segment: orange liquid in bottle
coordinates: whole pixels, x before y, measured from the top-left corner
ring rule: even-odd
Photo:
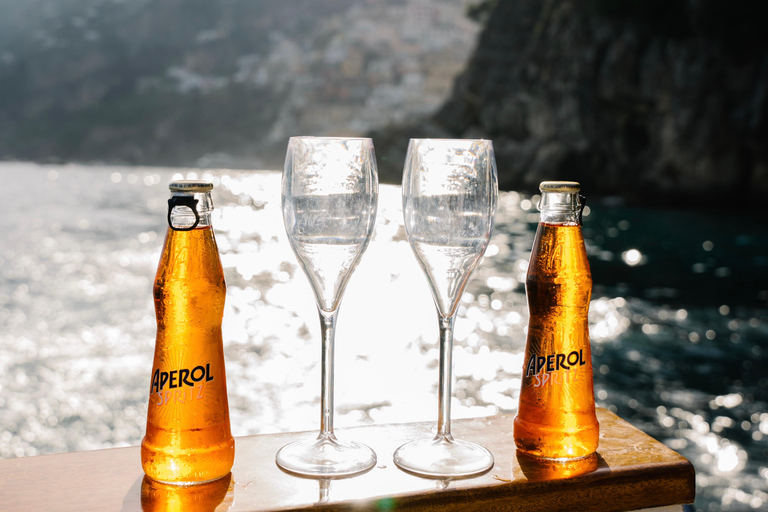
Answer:
[[[212,228],[208,226],[186,231],[168,230],[154,285],[154,300],[158,327],[151,384],[146,434],[141,445],[142,466],[149,477],[161,482],[181,484],[199,483],[218,479],[229,473],[234,461],[234,440],[231,434],[221,329],[226,290],[223,272]]]
[[[580,226],[573,224],[552,224],[541,222],[538,228],[527,276],[526,287],[530,315],[518,412],[514,426],[514,437],[519,450],[542,458],[557,459],[585,457],[595,452],[598,446],[599,428],[595,413],[591,354],[588,327],[588,310],[591,296],[592,280]]]

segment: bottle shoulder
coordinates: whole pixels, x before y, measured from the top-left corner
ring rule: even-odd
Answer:
[[[156,281],[162,280],[164,281],[176,279],[205,279],[213,282],[224,281],[223,269],[212,229],[208,226],[188,231],[176,231],[169,228],[165,241],[156,276]]]
[[[528,274],[556,275],[567,276],[583,275],[591,278],[591,274],[582,233],[580,225],[568,225],[540,223],[537,232],[529,264]]]

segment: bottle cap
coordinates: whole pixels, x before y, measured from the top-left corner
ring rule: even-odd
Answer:
[[[570,181],[545,181],[540,183],[540,190],[542,193],[547,192],[576,192],[580,191],[580,185],[578,182]]]
[[[169,187],[170,191],[177,192],[207,192],[213,190],[213,184],[209,182],[201,180],[177,180],[170,182]]]

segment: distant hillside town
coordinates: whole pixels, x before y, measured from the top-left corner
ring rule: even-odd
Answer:
[[[0,77],[0,158],[49,161],[100,161],[110,163],[281,168],[287,138],[292,135],[361,135],[390,124],[409,122],[434,113],[449,96],[455,77],[463,70],[474,49],[480,25],[467,16],[468,0],[325,0],[208,2],[200,0],[59,0],[0,1]]]

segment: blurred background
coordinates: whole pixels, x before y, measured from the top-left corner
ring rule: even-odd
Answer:
[[[537,184],[544,179],[577,179],[590,201],[584,229],[595,284],[590,321],[598,402],[692,460],[697,470],[697,510],[762,510],[768,503],[768,230],[763,212],[768,179],[768,4],[757,0],[730,3],[719,0],[452,0],[263,0],[0,0],[0,178],[6,189],[0,235],[0,458],[138,444],[143,434],[155,326],[150,292],[164,234],[167,182],[174,177],[206,177],[216,183],[214,224],[229,286],[224,331],[233,432],[237,435],[317,428],[319,404],[319,335],[311,292],[288,247],[279,210],[279,180],[288,136],[297,135],[373,136],[382,183],[398,184],[409,137],[485,137],[494,140],[502,193],[492,245],[463,298],[456,338],[454,418],[516,411],[527,319],[523,279],[537,221]],[[337,362],[337,426],[435,419],[437,321],[428,288],[403,235],[398,186],[383,185],[375,237],[351,281],[339,319]]]

